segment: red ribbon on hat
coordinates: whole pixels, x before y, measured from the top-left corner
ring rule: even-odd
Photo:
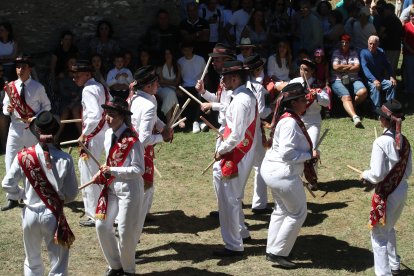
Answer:
[[[401,134],[401,129],[402,119],[403,115],[401,113],[399,114],[395,114],[384,105],[381,106],[381,111],[391,118],[391,121],[394,121],[396,124],[396,132],[395,136],[396,146],[397,150],[400,150],[402,145]]]

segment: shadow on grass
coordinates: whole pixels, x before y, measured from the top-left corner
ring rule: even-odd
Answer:
[[[173,210],[169,211],[151,213],[154,221],[145,224],[144,232],[152,234],[167,233],[184,233],[197,234],[198,232],[202,232],[211,230],[216,229],[219,225],[218,219],[210,217],[201,218],[194,216],[188,216],[181,210]]]
[[[71,209],[74,213],[81,213],[81,217],[85,214],[84,207],[84,205],[82,201],[74,201],[64,205],[67,207]]]
[[[349,179],[347,180],[336,180],[322,183],[318,183],[318,187],[320,191],[329,192],[338,192],[346,190],[352,188],[360,188],[362,189],[366,187],[362,185],[361,181],[353,179]]]
[[[336,270],[342,270],[344,269],[350,272],[361,272],[373,266],[373,255],[368,249],[352,246],[348,243],[330,236],[320,235],[306,235],[302,236],[299,236],[295,244],[292,254],[292,260],[309,261],[311,262],[299,264],[301,268],[316,268]]]
[[[308,210],[315,214],[322,213],[329,210],[336,209],[341,209],[346,207],[349,205],[345,202],[338,202],[320,203],[316,203],[308,202],[307,205]]]
[[[243,260],[253,253],[250,248],[245,248],[245,255],[243,256],[231,258],[225,258],[221,259],[213,256],[213,251],[222,249],[224,245],[218,244],[199,244],[183,242],[173,242],[149,249],[136,252],[136,263],[138,264],[153,263],[169,261],[192,261],[192,263],[199,263],[208,260],[217,260],[217,266],[226,266]],[[255,246],[254,251],[259,251],[264,255],[265,246]],[[164,255],[158,256],[146,256],[144,255],[159,253]],[[261,243],[266,242],[263,240],[253,240],[254,242]],[[163,251],[168,251],[168,254],[163,254]]]
[[[184,275],[199,275],[197,276],[206,275],[214,275],[223,276],[232,275],[230,274],[209,271],[205,269],[200,269],[189,267],[181,267],[181,268],[174,270],[161,271],[139,274],[137,275],[155,275],[153,276],[162,275],[179,275],[177,276]]]

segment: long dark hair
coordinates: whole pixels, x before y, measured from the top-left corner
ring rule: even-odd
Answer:
[[[163,60],[161,65],[162,67],[165,63],[166,62],[165,57],[165,52],[168,51],[169,51],[172,56],[172,60],[173,70],[176,75],[178,73],[178,69],[177,60],[176,56],[173,50],[169,48],[165,48],[162,52],[164,54],[163,56]]]
[[[265,13],[263,9],[255,9],[253,13],[249,20],[248,25],[250,28],[254,30],[254,17],[256,13],[260,12],[264,15],[262,17],[262,21],[261,23],[263,28],[266,29]]]
[[[102,25],[107,25],[109,29],[109,32],[108,37],[111,38],[113,34],[113,30],[112,25],[109,21],[105,20],[101,20],[100,22],[99,20],[97,27],[95,36],[99,38],[100,37],[100,33],[99,30]]]
[[[0,26],[2,26],[6,29],[9,34],[8,35],[8,41],[3,41],[4,43],[11,42],[15,39],[14,38],[12,26],[9,22],[5,21],[4,21],[0,23]]]

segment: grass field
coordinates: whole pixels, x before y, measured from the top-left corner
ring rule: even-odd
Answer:
[[[213,250],[221,248],[222,242],[218,221],[208,216],[209,212],[217,208],[215,197],[211,181],[211,171],[201,177],[200,173],[212,159],[214,149],[215,137],[213,133],[188,134],[176,133],[173,144],[165,144],[157,155],[156,165],[163,177],[156,176],[156,190],[152,212],[156,221],[146,225],[137,248],[137,273],[141,275],[346,275],[354,274],[363,275],[373,275],[373,259],[370,242],[370,233],[367,226],[371,192],[366,192],[358,180],[359,175],[346,168],[346,163],[361,169],[368,169],[372,142],[374,138],[374,125],[380,133],[379,121],[364,119],[365,129],[355,129],[351,121],[347,118],[323,120],[323,129],[330,128],[329,133],[320,148],[322,153],[322,163],[319,169],[320,188],[315,199],[308,194],[308,216],[293,250],[293,260],[300,265],[299,269],[288,271],[276,267],[264,259],[269,215],[256,216],[250,211],[252,180],[247,184],[244,202],[246,206],[245,213],[253,241],[245,246],[246,258],[224,260],[214,259],[211,254]],[[71,253],[69,267],[70,275],[102,275],[106,268],[106,263],[98,243],[95,228],[82,228],[77,225],[83,213],[80,194],[75,202],[69,205],[65,210],[69,222],[76,237]],[[21,275],[23,270],[24,253],[22,241],[20,207],[10,211],[0,213],[0,221],[2,226],[0,244],[0,275]],[[413,179],[410,177],[410,190],[404,211],[397,225],[399,253],[405,265],[414,269],[414,210]],[[410,115],[403,125],[403,131],[413,145],[414,130],[412,126],[414,122],[414,116]],[[5,194],[0,191],[0,206],[5,203]],[[414,275],[414,272],[403,267],[405,275]],[[0,156],[0,166],[4,169],[4,157]],[[44,249],[43,259],[47,262],[47,254]],[[0,178],[4,176],[5,170],[1,169]],[[77,151],[73,151],[73,155],[76,159]]]

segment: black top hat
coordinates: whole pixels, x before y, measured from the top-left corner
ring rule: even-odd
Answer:
[[[29,67],[33,67],[35,64],[32,60],[30,55],[25,53],[22,53],[16,57],[15,62],[17,64],[28,64]]]
[[[379,108],[376,109],[376,113],[381,116],[389,120],[392,120],[391,116],[394,116],[395,118],[399,118],[404,121],[405,117],[403,112],[403,108],[401,104],[401,103],[394,99],[391,99],[385,103]]]
[[[281,94],[283,95],[283,99],[282,102],[286,102],[302,97],[306,95],[306,92],[303,86],[299,83],[292,83],[290,84],[289,84],[282,89]]]
[[[235,59],[235,52],[231,47],[231,46],[221,43],[217,43],[214,47],[212,53],[209,53],[209,56],[212,57],[228,57],[234,59]]]
[[[158,77],[155,71],[155,67],[151,65],[147,65],[138,69],[134,74],[134,78],[136,83],[134,86],[135,88],[139,89],[143,87],[148,84],[152,83],[158,79]]]
[[[72,66],[71,71],[74,72],[93,72],[93,69],[89,61],[87,60],[79,60],[73,65]]]
[[[303,58],[305,59],[302,59],[298,62],[300,66],[301,65],[303,64],[309,67],[314,70],[316,70],[316,64],[311,60],[307,58]]]
[[[101,107],[105,109],[109,109],[114,110],[122,114],[127,115],[132,115],[133,113],[129,111],[129,107],[127,102],[123,99],[119,97],[115,96],[113,99],[105,104],[102,104]]]
[[[227,61],[223,63],[222,74],[223,75],[229,74],[236,73],[244,71],[243,64],[243,62],[237,60],[233,60],[231,61]]]
[[[265,62],[261,59],[259,55],[255,54],[246,58],[245,59],[243,63],[246,70],[250,70],[251,71],[256,69],[264,65]]]
[[[39,139],[41,134],[42,135],[55,135],[58,131],[60,127],[59,123],[50,111],[43,111],[42,112],[38,114],[36,118],[30,123],[29,128],[30,130],[33,134],[35,136]]]

